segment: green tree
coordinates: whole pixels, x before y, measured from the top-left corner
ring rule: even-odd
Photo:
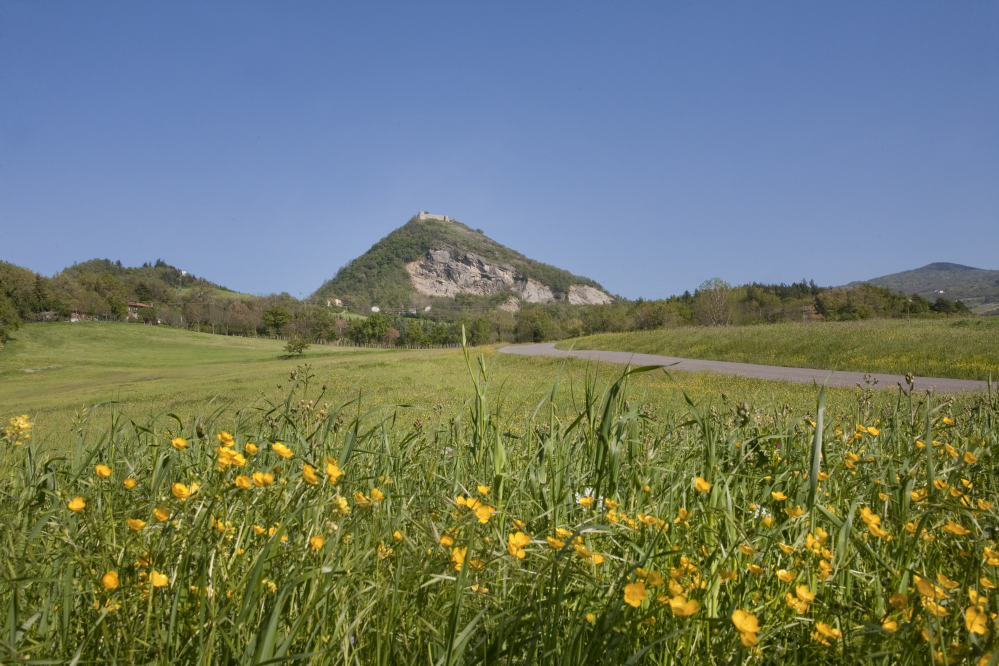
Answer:
[[[545,310],[538,308],[527,310],[522,310],[518,319],[516,333],[518,342],[543,342],[554,337],[556,330],[556,325],[553,319]]]
[[[290,339],[285,346],[285,350],[289,355],[294,354],[300,355],[312,345],[304,338],[299,336],[295,336]]]
[[[286,325],[292,321],[292,316],[283,306],[274,306],[263,313],[263,322],[264,326],[273,331],[274,335],[279,335],[281,331]]]
[[[472,326],[470,334],[470,340],[473,345],[481,345],[488,344],[491,338],[492,330],[488,320],[484,316],[480,316]]]
[[[407,345],[422,346],[428,343],[427,337],[419,323],[414,321],[410,323],[405,332],[405,341]]]
[[[732,286],[720,278],[714,278],[704,281],[695,293],[695,311],[703,324],[715,326],[726,325],[733,323],[733,313],[731,293]]]
[[[22,325],[22,321],[18,315],[16,309],[9,299],[2,293],[0,293],[0,346],[10,338],[12,332],[16,330]]]

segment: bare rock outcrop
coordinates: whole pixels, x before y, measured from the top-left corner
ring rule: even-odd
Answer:
[[[595,304],[611,302],[611,297],[598,289],[587,285],[571,285],[568,293],[557,291],[542,283],[518,274],[512,266],[491,262],[476,254],[463,252],[447,245],[442,245],[430,249],[422,260],[407,263],[406,268],[417,291],[428,296],[453,298],[457,293],[466,293],[484,296],[490,296],[506,290],[514,292],[520,297],[512,296],[500,308],[514,313],[519,310],[519,299],[531,303],[549,303],[566,299],[573,304]]]
[[[515,296],[511,296],[502,304],[498,306],[498,309],[515,314],[520,311],[520,303],[519,299]]]
[[[611,296],[602,291],[588,285],[575,284],[570,286],[568,297],[569,303],[575,305],[582,305],[605,304],[609,303],[613,300]]]

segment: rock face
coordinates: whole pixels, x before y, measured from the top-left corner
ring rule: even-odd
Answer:
[[[603,304],[612,300],[609,295],[591,286],[578,284],[571,285],[568,294],[553,289],[535,280],[517,274],[513,267],[503,264],[494,263],[476,254],[461,252],[445,244],[431,249],[422,260],[406,264],[406,268],[417,291],[428,296],[453,298],[458,292],[486,296],[493,295],[507,290],[512,291],[521,299],[530,303],[548,303],[567,299],[571,304]],[[513,296],[500,307],[511,312],[519,311],[519,300]]]

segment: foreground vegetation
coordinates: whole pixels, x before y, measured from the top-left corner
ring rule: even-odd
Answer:
[[[628,351],[677,357],[850,371],[901,374],[911,373],[921,376],[986,380],[999,378],[999,320],[991,318],[948,320],[872,320],[855,322],[787,323],[772,326],[679,328],[657,331],[596,335],[558,344],[558,348]]]
[[[265,398],[233,413],[208,405],[192,415],[157,414],[144,419],[116,417],[94,429],[81,424],[70,438],[40,447],[28,417],[13,418],[4,433],[0,479],[3,568],[0,598],[6,617],[1,646],[4,661],[154,663],[387,663],[706,664],[751,663],[996,664],[996,430],[999,396],[982,394],[959,404],[927,395],[857,391],[850,402],[827,410],[824,393],[814,391],[808,416],[781,403],[719,411],[690,401],[655,412],[631,404],[635,383],[664,371],[635,368],[601,391],[593,377],[572,388],[555,372],[524,427],[515,429],[485,362],[464,356],[467,401],[432,424],[411,422],[402,408],[360,410],[352,392],[331,392],[307,367],[291,372],[283,399]]]

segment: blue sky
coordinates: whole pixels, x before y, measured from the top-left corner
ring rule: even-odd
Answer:
[[[999,2],[617,2],[585,3],[35,2],[0,0],[0,258],[47,274],[96,256],[135,265],[158,258],[240,291],[307,296],[344,264],[421,210],[450,215],[526,255],[595,279],[614,294],[651,298],[680,293],[715,275],[731,282],[812,280],[837,285],[942,261],[999,270]]]

